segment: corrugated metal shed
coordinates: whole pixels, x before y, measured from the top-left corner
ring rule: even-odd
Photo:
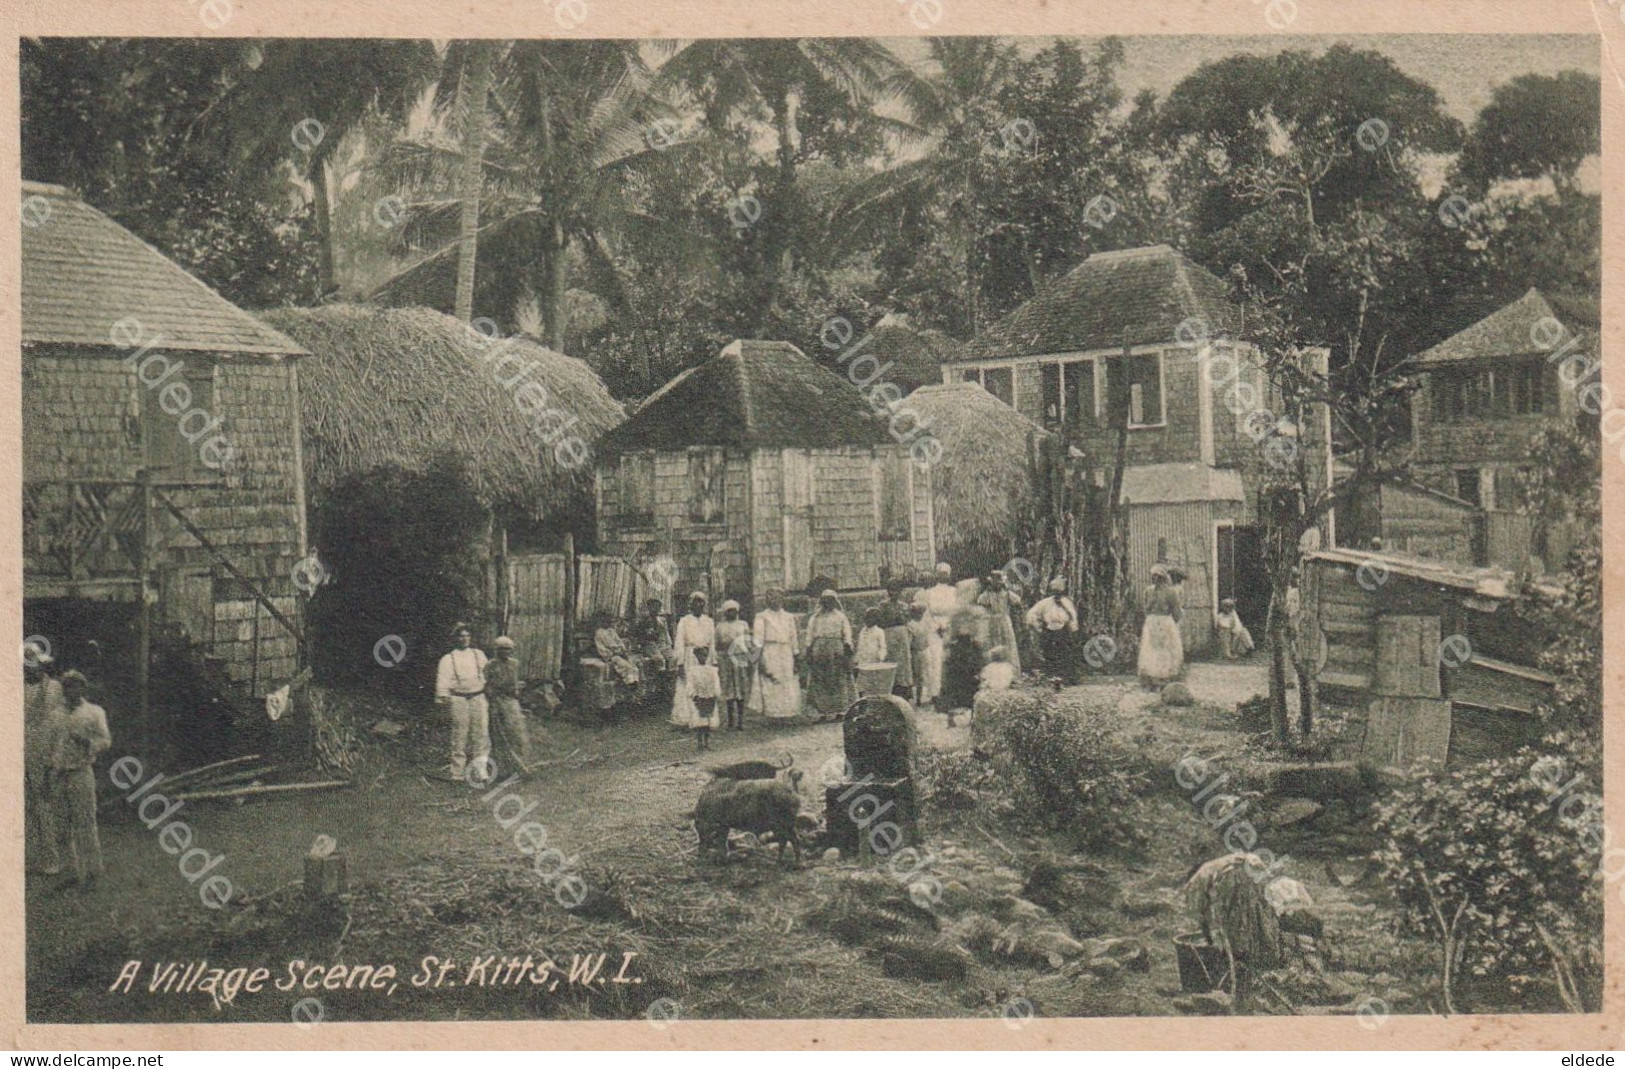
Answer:
[[[153,347],[161,350],[304,355],[305,349],[225,299],[147,243],[61,186],[23,182],[24,203],[38,199],[22,226],[22,338],[25,344],[67,344],[115,348],[114,324],[131,317],[138,321],[140,344],[160,338]]]

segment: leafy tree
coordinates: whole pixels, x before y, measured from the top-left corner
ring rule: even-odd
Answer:
[[[1560,193],[1574,192],[1576,172],[1585,158],[1601,152],[1600,80],[1575,70],[1553,75],[1525,74],[1494,88],[1491,99],[1472,124],[1456,164],[1456,176],[1470,189],[1481,194],[1498,180],[1549,178]]]

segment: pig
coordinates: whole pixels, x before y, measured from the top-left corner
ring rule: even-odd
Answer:
[[[802,800],[795,782],[754,779],[738,780],[720,777],[714,779],[703,788],[696,805],[694,820],[701,856],[709,849],[715,850],[720,861],[726,861],[729,830],[749,831],[760,836],[770,832],[779,843],[779,862],[784,863],[786,843],[794,849],[797,865],[803,859],[796,828]]]

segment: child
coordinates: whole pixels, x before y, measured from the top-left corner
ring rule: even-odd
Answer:
[[[720,684],[719,699],[723,705],[729,730],[744,730],[744,709],[750,698],[755,671],[756,655],[751,625],[739,619],[740,607],[738,601],[728,600],[722,604],[722,620],[715,625],[715,641],[718,654],[717,670]]]
[[[691,722],[696,734],[697,751],[709,751],[711,730],[719,724],[716,709],[720,685],[717,667],[708,663],[709,647],[700,646],[692,649],[690,654],[695,661],[685,673],[689,697],[694,709]]]
[[[886,632],[880,625],[881,614],[878,608],[868,608],[864,614],[864,625],[859,634],[856,646],[855,660],[858,665],[886,661]]]
[[[1218,636],[1220,650],[1225,658],[1232,660],[1251,653],[1254,648],[1254,641],[1249,631],[1240,620],[1236,610],[1236,604],[1233,598],[1221,599],[1219,611],[1215,614],[1215,624]]]
[[[914,675],[914,702],[917,707],[935,699],[935,692],[928,692],[926,662],[929,651],[931,628],[926,616],[927,608],[923,602],[915,602],[910,607],[910,620],[907,626],[909,630],[911,657],[916,669]]]

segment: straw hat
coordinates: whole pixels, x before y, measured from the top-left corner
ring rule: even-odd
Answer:
[[[495,639],[493,644],[496,649],[514,649],[516,645],[515,641],[510,637],[504,635]]]

